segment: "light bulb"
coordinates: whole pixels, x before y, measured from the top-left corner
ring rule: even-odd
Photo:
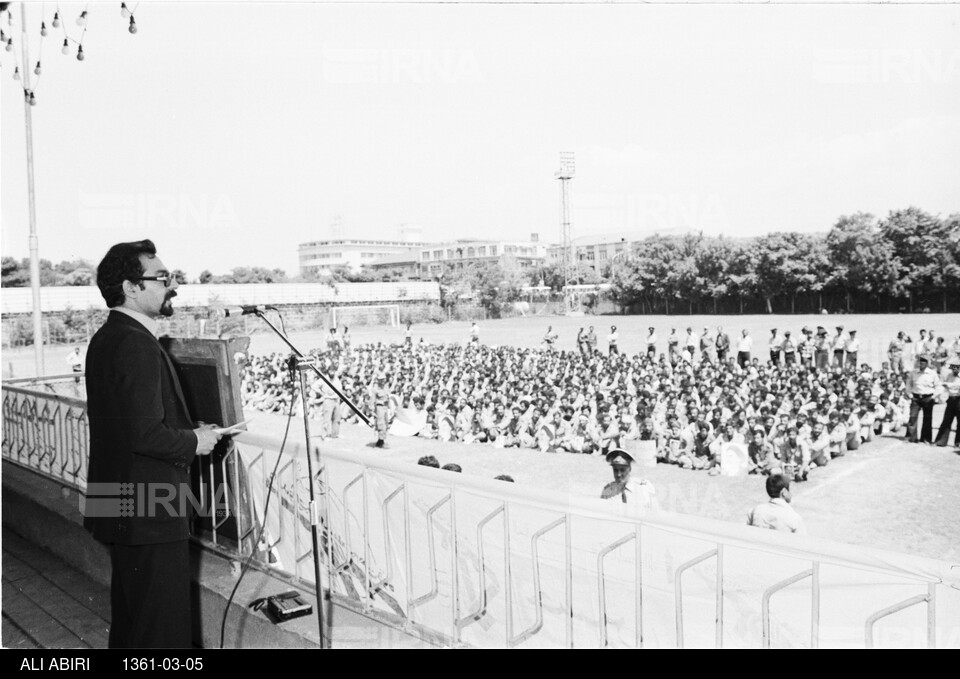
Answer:
[[[41,74],[41,63],[42,62],[38,61],[34,70],[35,75],[40,76]]]
[[[131,14],[130,20],[129,29],[128,29],[131,34],[136,34],[138,29],[134,18]]]
[[[69,43],[67,38],[65,38],[63,44],[61,51],[63,55],[65,55],[69,54],[70,49],[69,47]]]
[[[82,61],[86,58],[85,57],[83,50],[82,45],[79,45],[78,48],[77,57],[76,57],[78,61]]]
[[[125,2],[121,2],[121,14],[122,18],[126,18],[131,16],[131,13],[127,6]]]
[[[41,35],[42,37],[46,37],[48,33],[48,31],[46,27],[45,22],[42,22],[41,29]]]
[[[57,12],[56,11],[52,22],[52,26],[55,28],[59,27],[60,25],[59,13]]]
[[[31,90],[29,97],[29,103],[32,107],[36,105],[36,99],[34,94]]]
[[[19,81],[20,79],[19,68],[17,67],[16,66],[13,75],[13,79]]]
[[[85,26],[87,21],[87,11],[82,11],[81,15],[77,18],[76,23],[79,26]]]

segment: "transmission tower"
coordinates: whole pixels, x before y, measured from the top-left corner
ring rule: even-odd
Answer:
[[[564,281],[564,303],[566,312],[570,312],[579,306],[576,295],[570,290],[569,286],[576,283],[576,268],[575,253],[573,248],[569,198],[570,182],[575,174],[575,161],[573,152],[560,152],[560,168],[554,176],[560,181],[561,191],[561,269]]]

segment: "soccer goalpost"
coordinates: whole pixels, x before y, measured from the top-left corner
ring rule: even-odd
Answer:
[[[394,327],[400,327],[400,306],[396,304],[384,305],[337,306],[330,309],[332,327],[360,325],[390,325]]]

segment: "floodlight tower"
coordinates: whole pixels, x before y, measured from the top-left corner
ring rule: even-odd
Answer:
[[[560,170],[556,172],[555,177],[561,182],[561,269],[563,276],[565,289],[564,296],[564,302],[567,313],[572,311],[575,304],[573,293],[567,289],[572,284],[576,283],[576,269],[575,254],[573,249],[569,199],[569,185],[575,174],[575,160],[573,152],[560,152]]]

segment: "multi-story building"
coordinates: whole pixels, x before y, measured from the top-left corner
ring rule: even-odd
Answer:
[[[667,236],[681,236],[690,233],[689,229],[679,228],[659,229],[656,233],[648,232],[628,231],[591,236],[582,236],[573,239],[573,246],[574,258],[578,263],[586,265],[600,272],[612,261],[628,256],[638,248],[644,240],[654,235]],[[562,245],[551,245],[547,253],[547,263],[552,264],[558,263],[562,260],[564,249]]]
[[[585,264],[599,271],[612,260],[626,255],[641,239],[638,233],[618,233],[614,234],[584,236],[572,239],[575,261]],[[562,245],[551,245],[548,251],[548,263],[558,263],[562,260],[564,249]]]
[[[347,266],[354,270],[359,270],[361,266],[371,263],[383,257],[408,254],[415,255],[424,243],[401,240],[382,240],[346,238],[336,238],[305,243],[298,245],[300,275],[320,272],[339,266]]]
[[[546,261],[548,246],[539,242],[537,234],[533,234],[530,241],[519,241],[484,239],[464,239],[423,245],[420,250],[420,278],[431,278],[442,275],[446,271],[460,269],[473,263],[496,262],[508,257],[515,259],[522,268],[541,266]]]

